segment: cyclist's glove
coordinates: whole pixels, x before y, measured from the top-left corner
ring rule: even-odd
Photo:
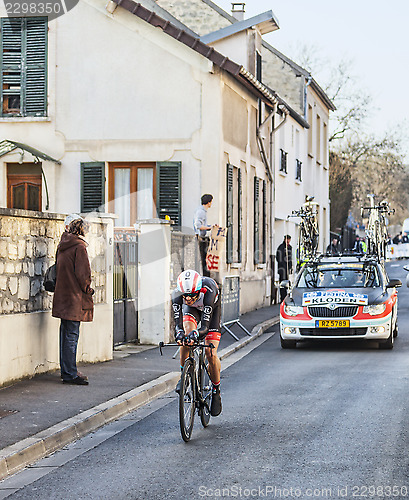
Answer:
[[[175,335],[175,341],[177,342],[181,342],[183,341],[185,337],[184,330],[182,329],[177,329]]]
[[[197,343],[199,340],[199,334],[197,330],[192,330],[187,337],[188,342],[189,341],[194,341],[192,342]]]

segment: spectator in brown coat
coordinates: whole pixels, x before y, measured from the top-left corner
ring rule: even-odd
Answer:
[[[57,278],[53,301],[52,316],[61,319],[60,332],[60,360],[61,376],[63,383],[79,385],[88,385],[87,378],[78,372],[76,364],[76,356],[80,325],[81,321],[89,322],[93,321],[93,301],[92,297],[94,290],[90,287],[91,281],[91,271],[86,247],[89,246],[84,238],[85,234],[86,222],[80,217],[75,214],[66,218],[67,223],[66,230],[62,235],[60,242],[57,248],[56,262]],[[71,216],[71,222],[68,221]]]

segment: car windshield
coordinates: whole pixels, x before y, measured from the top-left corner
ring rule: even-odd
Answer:
[[[380,279],[379,272],[375,264],[348,264],[342,263],[340,264],[323,264],[309,266],[305,266],[300,276],[297,286],[305,288],[351,288],[376,287],[380,287]]]

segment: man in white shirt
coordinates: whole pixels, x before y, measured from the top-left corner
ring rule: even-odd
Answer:
[[[193,226],[197,239],[198,237],[199,247],[203,271],[202,275],[209,277],[210,273],[206,265],[206,257],[207,251],[209,244],[210,239],[207,235],[207,231],[210,231],[212,226],[207,224],[207,210],[212,206],[213,196],[210,194],[204,194],[201,198],[201,204],[196,210],[194,216],[193,222]]]

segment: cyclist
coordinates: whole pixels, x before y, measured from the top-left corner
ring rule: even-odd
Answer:
[[[200,340],[206,339],[206,342],[214,344],[214,349],[206,348],[205,352],[209,365],[209,374],[213,385],[211,407],[210,412],[212,416],[220,415],[222,408],[220,389],[220,376],[221,364],[217,354],[217,350],[221,337],[221,305],[219,288],[216,282],[210,277],[203,277],[194,270],[186,270],[180,274],[177,280],[177,287],[172,294],[172,305],[175,324],[175,340],[180,346],[180,364],[182,370],[189,353],[189,346]],[[176,387],[176,392],[180,393],[180,380]],[[197,328],[200,321],[200,329]]]

